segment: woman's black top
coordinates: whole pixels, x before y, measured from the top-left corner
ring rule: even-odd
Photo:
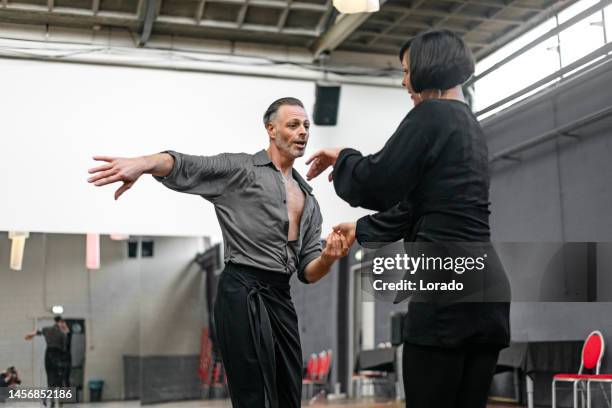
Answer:
[[[488,152],[482,129],[468,106],[458,100],[425,100],[409,112],[380,152],[366,157],[354,149],[342,149],[333,172],[336,193],[351,205],[379,211],[358,220],[356,234],[359,244],[393,242],[403,239],[409,242],[469,242],[488,243],[490,239],[489,218],[489,177]],[[404,341],[415,344],[449,347],[475,343],[505,346],[509,343],[509,303],[504,301],[484,303],[411,302],[404,327]],[[502,280],[507,284],[505,273]]]

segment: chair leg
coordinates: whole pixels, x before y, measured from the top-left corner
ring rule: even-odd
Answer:
[[[553,379],[552,386],[552,408],[556,408],[556,380]]]
[[[612,408],[612,401],[609,399],[607,394],[603,383],[599,382],[600,387],[604,398],[605,398],[606,402],[606,405],[611,408]],[[610,394],[610,398],[612,398],[612,383],[611,385]]]
[[[578,381],[574,381],[573,384],[573,408],[578,408],[578,395],[577,390],[578,392]]]

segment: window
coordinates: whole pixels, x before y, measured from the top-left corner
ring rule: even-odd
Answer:
[[[600,9],[540,43],[492,71],[474,83],[475,95],[474,109],[478,112],[505,99],[591,53],[612,41],[612,5]],[[476,64],[476,77],[528,44],[584,11],[599,4],[600,0],[581,0],[546,21]],[[533,94],[537,91],[531,90],[516,97],[513,101],[507,101],[504,105],[485,113],[489,115]],[[558,75],[547,84],[538,86],[538,91],[572,73],[567,73],[563,76]],[[584,63],[583,67],[604,57],[600,56]]]

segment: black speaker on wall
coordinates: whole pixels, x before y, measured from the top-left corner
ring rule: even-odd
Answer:
[[[327,126],[336,126],[337,120],[340,92],[340,86],[326,86],[317,84],[316,87],[315,103],[313,115],[313,120],[316,125]]]

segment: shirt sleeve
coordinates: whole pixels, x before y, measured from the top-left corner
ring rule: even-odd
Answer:
[[[306,230],[303,239],[302,245],[300,250],[297,274],[298,279],[304,283],[308,284],[310,283],[306,278],[304,274],[305,269],[308,264],[320,256],[322,251],[321,237],[322,223],[322,217],[319,205],[315,199],[314,202],[314,206],[315,206],[311,220],[306,226]]]
[[[212,156],[200,156],[184,154],[173,151],[164,151],[173,157],[174,163],[172,170],[167,176],[163,177],[154,176],[154,178],[172,190],[186,193],[199,195],[208,200],[213,202],[235,186],[242,178],[244,167],[234,153],[224,153]]]
[[[362,217],[357,221],[356,230],[356,238],[359,244],[367,248],[377,247],[381,244],[396,242],[406,237],[413,225],[414,220],[413,213],[413,209],[410,203],[403,201],[388,209],[389,210]]]
[[[355,149],[343,149],[340,153],[333,171],[333,177],[334,187],[338,195],[352,206],[357,206],[377,211],[384,211],[396,204],[409,194],[419,182],[422,175],[428,149],[428,140],[432,131],[430,115],[425,115],[420,105],[417,112],[410,112],[404,119],[395,132],[380,151],[374,154],[365,156]]]

